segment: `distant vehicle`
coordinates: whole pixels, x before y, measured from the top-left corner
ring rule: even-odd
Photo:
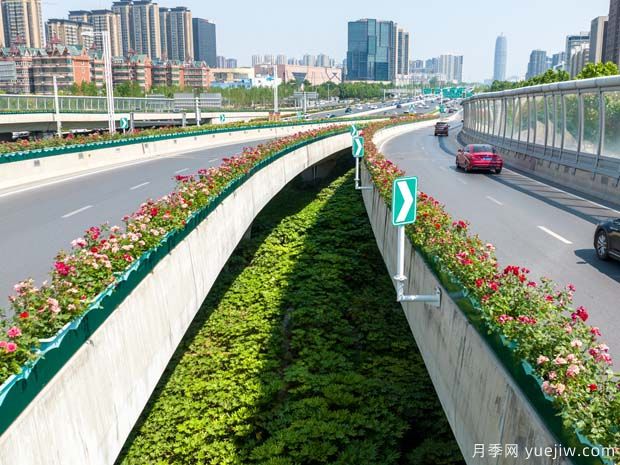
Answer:
[[[490,145],[486,144],[471,144],[457,151],[456,160],[456,165],[457,169],[464,169],[467,173],[476,170],[482,170],[491,171],[500,174],[503,167],[503,160],[499,154],[497,154],[496,149]]]
[[[596,252],[598,258],[602,260],[608,260],[612,258],[620,261],[620,219],[614,219],[609,221],[601,223],[597,226],[594,237],[594,245]]]
[[[347,114],[352,113],[352,109],[351,107],[347,107],[345,110],[345,114]]]
[[[402,108],[402,104],[400,103],[399,102],[396,106],[397,109],[401,109]]]
[[[409,110],[405,110],[404,112],[403,110],[403,114],[408,115],[410,114],[410,111]]]
[[[449,108],[448,111],[449,114],[452,114],[457,112],[458,111],[454,108]]]
[[[446,122],[437,122],[435,126],[434,133],[435,136],[448,136],[449,134],[449,124]]]
[[[378,106],[376,105],[372,105],[371,104],[370,109],[375,110],[373,109],[378,109]]]
[[[328,119],[335,118],[336,118],[336,115],[332,113],[330,114],[328,114],[327,117]]]

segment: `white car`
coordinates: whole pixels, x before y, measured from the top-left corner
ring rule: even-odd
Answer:
[[[372,105],[371,104],[370,109],[375,110],[373,109],[378,109],[378,106],[376,105]]]

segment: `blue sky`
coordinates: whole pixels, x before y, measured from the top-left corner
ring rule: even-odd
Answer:
[[[319,0],[304,2],[289,0],[251,1],[159,0],[160,6],[188,6],[195,16],[214,20],[217,25],[218,54],[238,58],[241,64],[249,64],[252,54],[281,53],[291,56],[325,53],[340,60],[346,55],[347,21],[367,17],[394,20],[412,33],[413,58],[426,58],[444,53],[464,54],[464,77],[469,80],[484,80],[492,75],[494,45],[496,36],[503,32],[508,37],[508,75],[524,75],[531,50],[540,48],[552,52],[563,50],[565,35],[589,29],[591,18],[608,14],[609,0],[446,0],[440,2],[408,0],[359,0],[353,1]],[[109,8],[112,2],[107,0],[43,0],[44,17],[65,17],[69,9]],[[313,5],[309,9],[301,5]]]

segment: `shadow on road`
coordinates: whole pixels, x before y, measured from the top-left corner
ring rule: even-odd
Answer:
[[[612,261],[601,261],[596,255],[594,248],[591,249],[582,249],[574,251],[575,255],[582,260],[577,262],[577,265],[590,265],[601,273],[607,276],[620,284],[620,263]]]

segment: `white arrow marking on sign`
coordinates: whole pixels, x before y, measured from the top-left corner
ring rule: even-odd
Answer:
[[[413,196],[409,189],[408,185],[406,181],[401,181],[396,183],[404,199],[404,203],[398,215],[397,220],[398,223],[404,222],[406,220],[408,213],[414,202]]]
[[[361,154],[363,147],[360,139],[355,139],[355,143],[356,145],[355,150],[355,154],[357,155]]]

